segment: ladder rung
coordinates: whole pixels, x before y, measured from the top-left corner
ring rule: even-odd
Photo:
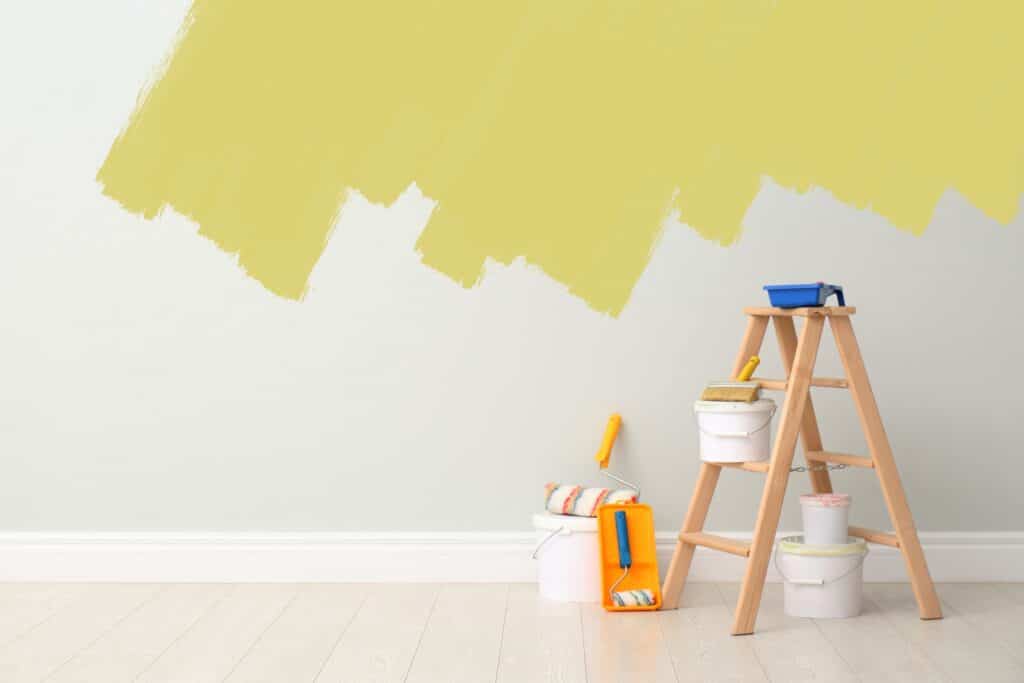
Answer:
[[[830,388],[835,388],[844,389],[848,388],[848,381],[844,378],[818,377],[813,377],[811,381],[811,386]]]
[[[874,464],[872,458],[840,453],[821,451],[809,451],[805,453],[805,459],[812,461],[840,464],[857,467],[870,468],[874,468]]]
[[[753,472],[764,473],[769,470],[770,462],[766,461],[750,461],[746,462],[714,462],[710,464]]]
[[[829,388],[838,388],[843,389],[848,388],[848,382],[845,378],[814,377],[811,380],[811,386]],[[759,383],[761,388],[771,390],[786,390],[788,384],[787,380],[771,379],[756,377],[751,378],[751,380]]]
[[[750,548],[750,543],[702,532],[681,532],[678,540],[695,545],[702,546],[736,555],[745,557],[749,556]]]
[[[899,541],[896,535],[872,529],[854,526],[849,526],[848,531],[850,536],[862,538],[867,541],[884,545],[896,548],[900,547]]]

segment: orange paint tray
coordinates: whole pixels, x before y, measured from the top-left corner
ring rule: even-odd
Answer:
[[[626,504],[608,504],[600,507],[597,514],[598,524],[602,585],[602,606],[609,611],[647,611],[660,609],[662,602],[657,562],[653,512],[650,506],[644,504],[630,503]],[[632,565],[626,578],[616,588],[617,592],[647,588],[654,593],[654,604],[639,606],[617,606],[612,602],[609,591],[624,571],[620,568],[615,513],[618,509],[626,512],[630,549],[632,557]]]

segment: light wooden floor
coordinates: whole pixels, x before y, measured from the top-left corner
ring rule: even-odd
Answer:
[[[100,683],[123,681],[271,681],[278,683],[309,681],[508,681],[530,683],[542,681],[906,681],[1024,681],[1024,584],[951,584],[938,587],[948,618],[931,622],[919,621],[908,585],[867,584],[865,612],[859,619],[812,621],[783,616],[780,584],[767,585],[756,636],[728,636],[737,585],[688,584],[682,610],[654,613],[606,614],[598,606],[551,603],[538,598],[534,584],[477,584],[461,585],[348,584],[261,585],[243,584],[0,584],[0,681],[84,681]]]

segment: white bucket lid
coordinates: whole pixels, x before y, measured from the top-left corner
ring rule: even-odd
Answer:
[[[571,515],[560,515],[547,512],[533,514],[533,524],[536,530],[549,531],[554,531],[564,528],[573,532],[597,532],[597,518]]]
[[[757,413],[770,412],[775,409],[775,402],[770,399],[759,399],[753,402],[723,401],[707,401],[699,400],[694,403],[694,408],[695,412],[728,414],[739,413]]]
[[[864,539],[860,538],[848,537],[848,542],[843,544],[825,544],[817,545],[805,544],[803,536],[792,536],[779,539],[779,552],[794,555],[829,557],[846,556],[863,554],[867,552],[867,545]]]

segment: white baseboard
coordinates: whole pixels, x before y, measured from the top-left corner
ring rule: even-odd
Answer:
[[[217,534],[159,533],[137,534],[120,533],[0,534],[0,581],[181,582],[528,582],[536,580],[536,562],[529,557],[536,537],[530,532],[416,533],[387,532],[379,533]],[[1024,531],[1018,532],[924,532],[920,534],[933,579],[946,582],[1024,581]],[[691,581],[740,581],[745,561],[741,558],[699,548],[692,565]],[[907,580],[901,555],[893,548],[873,545],[865,564],[865,581],[898,582]],[[674,545],[674,533],[658,533],[659,562],[664,572]],[[724,533],[729,537],[744,538],[744,533]],[[779,580],[771,568],[768,580]]]

